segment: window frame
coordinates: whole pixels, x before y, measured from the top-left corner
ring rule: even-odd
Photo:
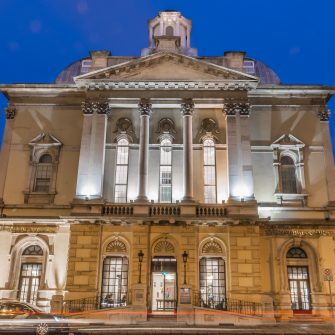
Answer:
[[[159,152],[159,188],[158,195],[159,203],[172,203],[173,180],[173,145],[172,140],[169,136],[165,136],[160,139]],[[164,152],[163,154],[164,149],[164,145],[163,145],[166,140],[170,143],[165,147],[169,147],[170,153],[170,158],[168,159],[168,163],[162,163]],[[168,184],[162,183],[162,171],[163,173],[162,168],[170,169],[170,184]],[[165,201],[162,200],[162,189],[164,189],[165,188],[169,188],[170,190],[170,199]],[[168,171],[164,171],[167,172],[168,174]]]
[[[206,137],[202,139],[203,159],[203,189],[204,187],[203,193],[203,197],[204,203],[209,204],[217,204],[217,181],[216,160],[216,150],[215,141],[213,137]],[[206,179],[206,168],[208,168],[211,167],[214,171],[214,184],[207,184],[205,183]],[[214,188],[215,193],[214,196],[214,202],[208,201],[207,202],[206,195],[206,188]],[[214,163],[210,164],[206,164],[206,151],[210,149],[213,150],[213,157]],[[210,141],[211,143],[212,141],[212,145],[206,145],[205,143]]]

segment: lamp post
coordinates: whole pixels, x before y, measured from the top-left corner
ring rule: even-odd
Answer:
[[[138,254],[139,268],[139,274],[138,283],[141,283],[141,269],[143,260],[144,254],[142,250],[140,250]]]
[[[186,265],[188,257],[188,254],[185,250],[182,255],[184,266],[184,285],[186,285]]]

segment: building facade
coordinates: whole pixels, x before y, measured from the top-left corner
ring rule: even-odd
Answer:
[[[47,310],[72,311],[111,309],[117,313],[105,314],[114,322],[132,323],[144,321],[152,314],[174,314],[179,321],[199,324],[271,322],[306,316],[317,319],[330,318],[332,304],[329,288],[335,290],[330,273],[335,267],[335,177],[328,121],[329,111],[326,105],[335,88],[318,85],[283,85],[273,70],[242,52],[226,52],[224,56],[210,57],[199,56],[196,49],[191,47],[191,22],[176,11],[166,11],[149,21],[149,45],[140,56],[113,56],[109,51],[92,51],[89,56],[71,64],[50,84],[2,84],[0,89],[8,100],[6,124],[1,153],[0,189],[0,256],[2,267],[0,275],[0,298],[11,298],[31,302]]]

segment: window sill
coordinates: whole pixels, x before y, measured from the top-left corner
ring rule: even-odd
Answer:
[[[274,195],[278,204],[283,205],[288,205],[301,206],[303,207],[307,205],[307,202],[308,194],[302,193],[297,194],[281,193],[275,193]]]
[[[37,192],[24,192],[24,203],[27,204],[52,204],[54,201],[54,197],[55,199],[56,192],[51,193]]]

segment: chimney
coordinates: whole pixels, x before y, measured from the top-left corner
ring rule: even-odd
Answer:
[[[108,66],[108,57],[111,56],[111,52],[106,50],[101,50],[103,51],[90,51],[90,55],[92,60],[92,64],[91,68],[92,70],[96,70],[104,68]]]
[[[239,71],[243,71],[243,64],[244,60],[245,52],[241,51],[228,51],[224,53],[224,57],[226,61],[227,66],[232,69]]]

